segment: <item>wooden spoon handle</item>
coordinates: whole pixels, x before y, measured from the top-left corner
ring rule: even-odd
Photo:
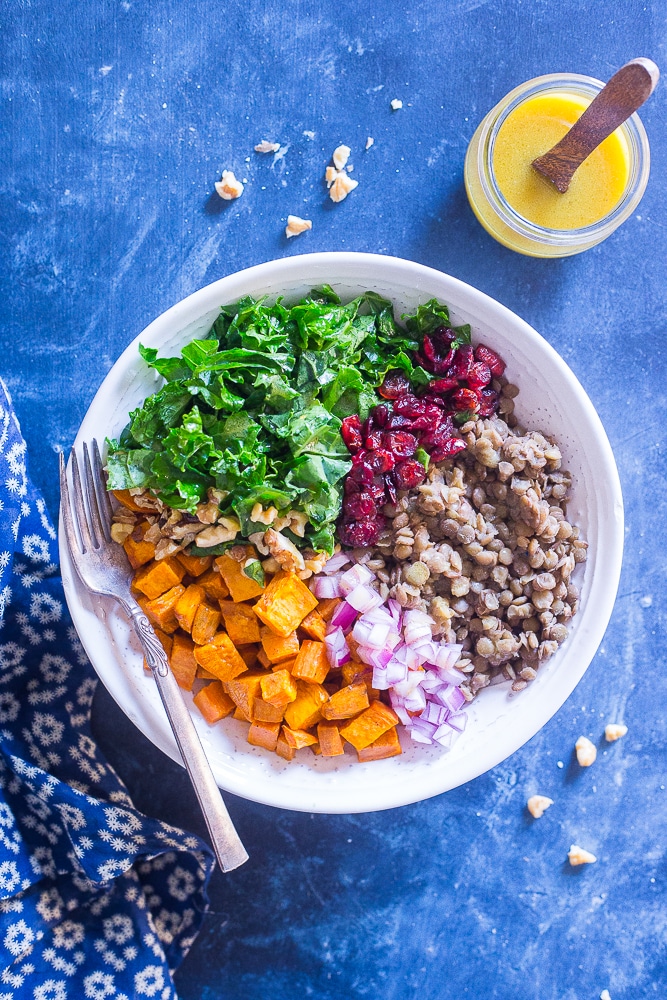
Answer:
[[[594,149],[645,102],[654,90],[659,78],[659,69],[650,59],[638,58],[627,63],[615,73],[586,110],[558,144],[545,154],[532,162],[535,169],[551,180],[561,193],[565,192],[575,171]]]

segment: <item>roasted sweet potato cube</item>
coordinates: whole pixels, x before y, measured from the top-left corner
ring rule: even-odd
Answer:
[[[278,664],[274,664],[270,667],[274,672],[279,670],[284,669],[291,673],[293,666],[296,661],[296,657],[291,658],[293,659],[282,661]]]
[[[131,511],[146,514],[146,509],[138,505],[129,490],[113,490],[112,493],[116,499],[122,506]]]
[[[329,700],[321,709],[323,717],[328,720],[340,720],[352,718],[369,707],[368,691],[364,682],[360,680],[342,688],[330,696]]]
[[[300,628],[304,630],[311,638],[319,641],[323,641],[325,637],[327,629],[327,623],[319,613],[317,608],[306,616],[301,623]]]
[[[223,617],[226,630],[233,642],[237,646],[260,642],[260,632],[259,623],[251,606],[247,604],[239,604],[228,601],[220,601],[220,609]]]
[[[155,553],[155,545],[150,542],[144,541],[143,538],[137,540],[131,535],[124,540],[123,546],[131,566],[135,570],[154,559]]]
[[[181,582],[185,574],[185,568],[173,557],[167,557],[161,560],[152,562],[141,567],[134,576],[132,583],[133,587],[151,600],[154,600]]]
[[[264,592],[264,588],[254,580],[242,573],[242,565],[226,553],[215,560],[233,601],[238,603],[257,597]],[[251,546],[247,551],[249,559],[253,554],[254,550]]]
[[[387,758],[401,754],[402,750],[398,734],[397,728],[393,727],[384,733],[371,744],[357,751],[359,761],[364,762],[373,761]]]
[[[246,665],[226,633],[218,633],[211,642],[203,646],[195,646],[194,655],[197,663],[213,674],[221,681],[230,681],[246,671]]]
[[[314,640],[304,640],[301,646],[291,671],[295,678],[321,684],[325,680],[330,668],[327,651],[325,643]]]
[[[215,680],[204,687],[194,696],[193,701],[207,722],[212,725],[233,712],[235,705],[231,698],[224,692],[221,681]]]
[[[238,650],[239,654],[246,664],[246,666],[250,669],[257,665],[258,661],[258,654],[260,650],[256,645],[251,644],[243,646]]]
[[[362,680],[366,686],[368,693],[369,701],[378,700],[380,697],[380,691],[372,687],[372,681],[373,669],[368,665],[352,661],[343,665],[341,672],[343,682],[348,685]]]
[[[180,687],[186,690],[192,690],[197,668],[197,663],[194,657],[194,645],[190,637],[180,632],[176,632],[173,637],[173,642],[169,662],[173,673]]]
[[[287,726],[282,726],[282,734],[289,745],[296,749],[300,749],[317,743],[317,738],[312,734],[303,729],[299,730],[293,730]]]
[[[233,718],[237,720],[252,723],[252,717],[246,713],[243,709],[238,706],[235,707],[233,714]]]
[[[195,584],[187,586],[184,593],[179,599],[174,607],[174,612],[179,626],[186,632],[191,632],[195,616],[198,608],[204,599],[205,595],[203,588]]]
[[[320,684],[297,681],[297,696],[295,700],[286,706],[285,713],[285,720],[290,729],[308,729],[320,721],[321,717],[320,707],[328,700],[328,694]]]
[[[185,591],[185,587],[180,583],[162,595],[151,601],[144,597],[139,596],[138,601],[152,625],[167,633],[174,633],[179,626],[174,612],[174,606]]]
[[[265,669],[271,669],[272,665],[262,647],[260,647],[257,654],[257,660],[260,665]]]
[[[391,708],[378,701],[373,701],[368,708],[345,725],[340,728],[341,736],[357,750],[367,747],[399,722],[398,717]]]
[[[346,637],[346,642],[353,662],[359,663],[361,662],[357,651],[360,644],[350,633]]]
[[[254,607],[255,612],[262,621],[278,635],[286,637],[296,630],[303,620],[317,605],[317,600],[305,584],[294,573],[276,574]]]
[[[198,645],[205,645],[213,639],[218,629],[221,619],[221,612],[209,604],[205,601],[202,601],[197,608],[193,621],[191,634],[194,642]]]
[[[334,721],[320,721],[317,726],[317,735],[320,749],[322,756],[328,757],[342,755],[344,752],[343,744],[338,727]]]
[[[217,680],[216,675],[207,670],[198,664],[197,669],[196,677],[199,679],[208,680]]]
[[[188,575],[195,578],[199,577],[209,569],[213,561],[213,556],[199,557],[189,555],[183,552],[180,552],[175,555],[178,560],[184,567]]]
[[[282,722],[284,714],[284,707],[275,706],[265,701],[260,697],[255,697],[253,704],[253,719],[271,723]]]
[[[249,673],[224,683],[224,688],[235,703],[245,714],[249,719],[252,718],[254,706],[254,700],[261,696],[260,685],[260,681],[264,674],[262,673]]]
[[[325,622],[329,623],[337,608],[341,603],[341,598],[331,598],[329,599],[323,599],[319,601],[317,608],[318,612]]]
[[[297,698],[297,689],[296,684],[291,675],[287,670],[283,669],[274,672],[262,677],[260,683],[263,700],[273,705],[283,708]]]
[[[278,738],[275,752],[282,758],[288,761],[293,760],[296,754],[296,749],[288,744],[281,732]]]
[[[280,723],[273,723],[258,721],[253,721],[248,732],[247,741],[252,745],[259,746],[271,751],[275,751],[280,730]]]
[[[261,639],[262,647],[270,664],[275,664],[296,657],[299,651],[299,642],[297,633],[295,631],[286,636],[282,636],[276,635],[269,627],[265,626],[261,628]]]
[[[198,584],[204,588],[207,598],[213,602],[223,600],[229,596],[229,590],[224,581],[220,573],[217,569],[210,569],[197,579]]]

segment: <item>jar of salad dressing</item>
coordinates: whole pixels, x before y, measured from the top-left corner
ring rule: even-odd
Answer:
[[[643,126],[636,112],[594,150],[575,172],[567,192],[563,194],[532,168],[532,161],[552,148],[577,121],[604,85],[598,80],[576,74],[553,74],[533,79],[514,89],[485,116],[469,143],[464,170],[466,190],[471,207],[482,226],[500,243],[518,252],[535,257],[560,257],[576,254],[601,242],[632,214],[641,199],[648,180],[650,163],[649,143]]]

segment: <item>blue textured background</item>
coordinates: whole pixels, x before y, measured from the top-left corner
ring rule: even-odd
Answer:
[[[156,315],[195,288],[234,270],[281,255],[331,249],[380,251],[419,260],[468,281],[517,311],[556,346],[586,387],[608,431],[621,473],[627,514],[626,554],[619,596],[606,639],[581,685],[549,725],[510,760],[467,786],[431,801],[381,814],[335,817],[295,815],[232,799],[230,808],[252,856],[247,867],[214,881],[212,913],[176,980],[183,999],[295,997],[455,1000],[466,996],[510,1000],[595,1000],[606,987],[614,1000],[667,997],[665,634],[665,383],[667,206],[664,80],[642,113],[652,146],[653,174],[639,212],[601,246],[573,259],[546,262],[518,256],[494,243],[476,223],[464,198],[462,168],[466,146],[479,119],[508,89],[534,75],[566,69],[605,78],[632,56],[649,55],[667,70],[665,1],[444,0],[401,6],[390,0],[239,3],[174,2],[28,2],[2,3],[1,288],[1,374],[9,383],[30,449],[33,474],[56,512],[56,450],[69,447],[95,390],[122,349]],[[100,689],[93,718],[100,740],[143,810],[203,832],[196,805],[183,772],[147,744]],[[350,144],[359,188],[340,206],[328,202],[321,175],[339,142]],[[626,739],[602,748],[597,763],[585,772],[572,766],[572,745],[581,732],[599,742],[605,722],[622,718],[630,727]],[[249,180],[242,199],[225,205],[211,192],[224,167]],[[529,822],[523,803],[537,789],[557,801],[540,822]],[[595,851],[598,864],[573,871],[564,860],[571,841]],[[282,232],[288,212],[313,218],[313,231],[287,243]],[[290,145],[279,164],[251,152],[262,137]],[[404,109],[392,114],[389,101],[401,97]]]

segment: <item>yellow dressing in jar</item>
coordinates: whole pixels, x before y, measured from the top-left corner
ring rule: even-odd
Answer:
[[[582,115],[591,101],[571,93],[553,92],[530,98],[516,107],[503,122],[495,139],[492,156],[493,168],[498,188],[508,203],[519,215],[540,226],[551,229],[570,230],[591,225],[610,213],[619,202],[626,188],[630,170],[630,153],[624,136],[618,129],[602,143],[576,170],[567,192],[561,194],[532,168],[532,161],[553,147]]]

